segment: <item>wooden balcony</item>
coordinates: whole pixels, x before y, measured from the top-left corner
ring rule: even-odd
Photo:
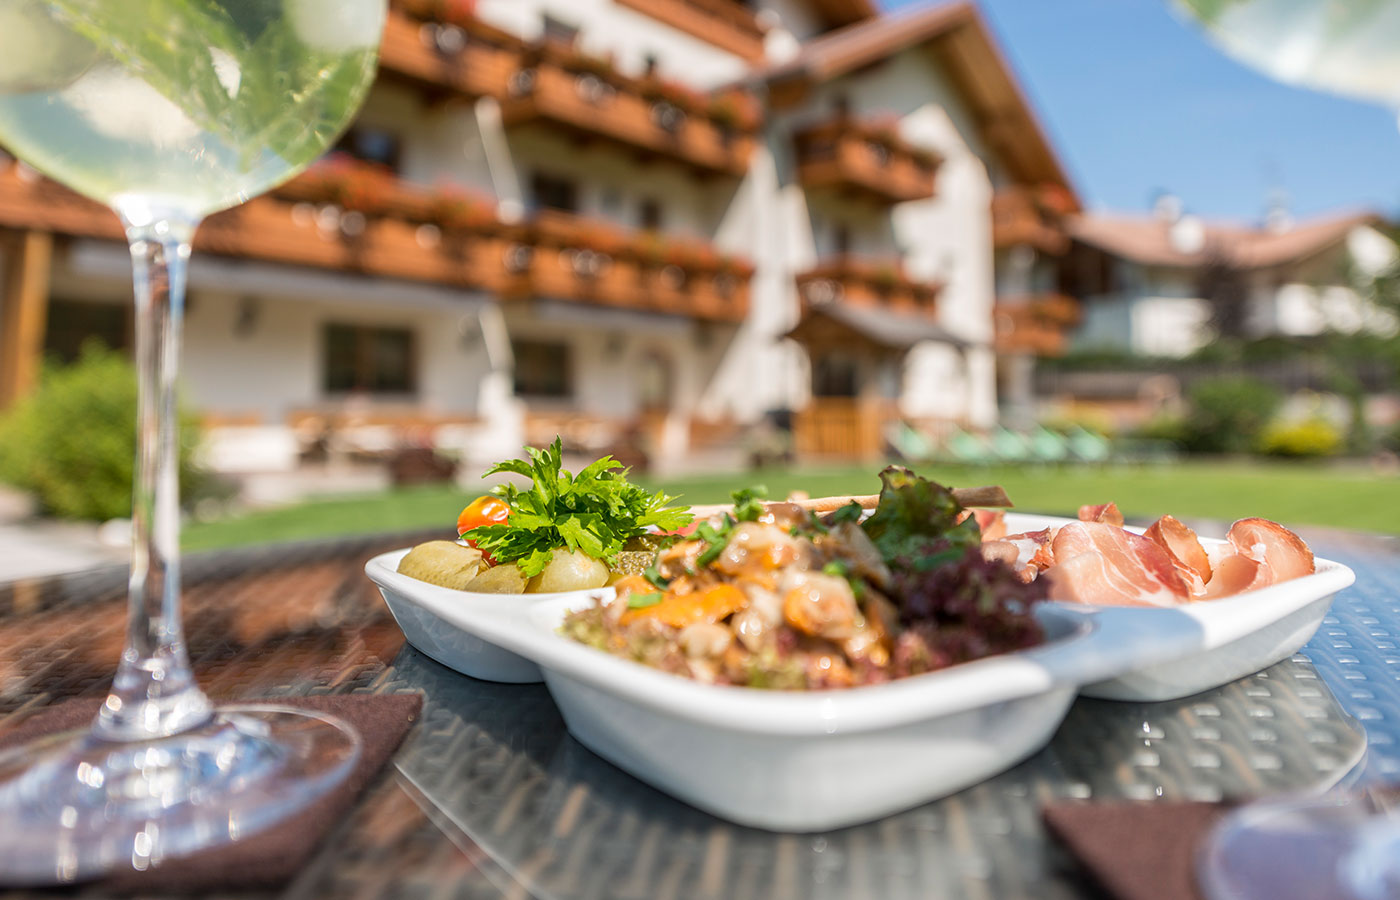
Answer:
[[[544,298],[728,322],[739,322],[747,315],[752,267],[746,262],[721,256],[706,244],[670,240],[646,233],[629,233],[603,223],[556,212],[543,212],[522,228],[517,240],[504,253],[509,280],[503,294],[510,299]]]
[[[618,71],[609,58],[591,56],[568,44],[552,41],[531,43],[476,19],[469,11],[452,13],[434,0],[393,0],[381,44],[381,69],[390,77],[408,81],[430,94],[458,94],[469,98],[492,97],[499,99],[507,128],[537,124],[562,130],[581,140],[598,140],[623,147],[643,158],[669,158],[705,175],[741,176],[746,170],[761,122],[761,108],[751,94],[733,89],[710,94],[657,78],[635,78]],[[634,0],[639,4],[716,18],[724,16],[739,20],[746,11],[727,0]]]
[[[541,297],[722,321],[740,321],[747,315],[752,268],[747,262],[720,255],[710,245],[626,232],[598,222],[558,213],[543,213],[524,226],[504,226],[487,203],[452,190],[418,187],[379,171],[356,166],[313,168],[271,194],[207,218],[194,239],[196,252],[482,290],[510,299]],[[123,241],[123,233],[115,214],[16,163],[0,168],[0,228]]]
[[[669,158],[703,175],[743,176],[755,145],[752,113],[737,107],[752,102],[746,95],[710,98],[674,86],[626,78],[613,71],[605,60],[588,58],[569,49],[547,44],[535,48],[512,78],[501,108],[507,128],[536,124],[563,130],[582,141],[600,140],[628,149],[642,158]],[[725,104],[735,104],[731,112]]]
[[[498,288],[505,277],[499,262],[505,244],[504,231],[492,212],[482,207],[467,215],[462,200],[454,196],[446,204],[439,193],[388,178],[374,208],[350,209],[314,198],[317,175],[314,171],[270,194],[206,219],[193,241],[196,252],[415,281],[491,290]],[[123,233],[115,214],[103,207],[15,163],[0,170],[0,227],[51,232],[73,236],[124,241]]]
[[[406,81],[431,93],[460,94],[470,98],[504,95],[510,76],[516,69],[524,44],[519,38],[467,16],[446,22],[434,19],[433,3],[394,0],[388,12],[381,42],[379,60],[381,75]]]
[[[1025,186],[1014,186],[996,191],[992,203],[992,213],[994,248],[1001,250],[1020,245],[1029,246],[1049,256],[1061,256],[1068,250],[1069,240],[1063,224],[1064,216],[1070,212],[1071,199],[1056,187],[1040,188]]]
[[[826,190],[862,197],[880,204],[889,204],[929,198],[935,194],[935,176],[939,161],[937,155],[912,145],[900,137],[894,124],[861,122],[847,117],[838,118],[795,134],[799,181],[808,190]]]
[[[688,33],[711,45],[721,48],[752,62],[762,61],[764,54],[763,42],[764,32],[753,10],[735,0],[616,0],[620,5],[632,8],[668,25]]]
[[[999,298],[994,308],[994,319],[996,331],[995,344],[996,352],[1006,354],[1028,354],[1036,356],[1062,356],[1067,349],[1068,333],[1080,322],[1082,315],[1079,303],[1072,298],[1057,293],[1027,297]]]
[[[883,307],[902,312],[920,312],[932,315],[935,309],[940,285],[910,279],[897,262],[880,262],[847,257],[834,258],[796,276],[799,293],[804,306],[834,302]]]

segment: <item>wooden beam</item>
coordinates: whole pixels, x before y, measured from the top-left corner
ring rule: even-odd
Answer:
[[[0,409],[7,408],[32,390],[37,380],[41,361],[46,322],[53,243],[52,233],[38,231],[23,231],[8,241],[3,288],[0,292]]]

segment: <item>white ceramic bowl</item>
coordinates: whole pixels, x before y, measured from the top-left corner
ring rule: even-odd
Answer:
[[[1115,630],[1152,634],[1166,629],[1194,631],[1191,650],[1157,663],[1144,662],[1113,678],[1085,685],[1080,692],[1087,696],[1113,700],[1152,701],[1175,699],[1215,688],[1278,663],[1296,653],[1312,636],[1329,610],[1336,593],[1355,582],[1354,572],[1342,564],[1317,558],[1315,574],[1217,600],[1189,603],[1175,608],[1093,607],[1097,616],[1114,622]],[[1012,534],[1070,522],[1062,518],[1007,514],[1007,528]],[[1224,544],[1224,540],[1201,537],[1202,544]]]

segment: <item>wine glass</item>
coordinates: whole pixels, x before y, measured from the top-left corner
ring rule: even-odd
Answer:
[[[133,256],[139,401],[127,640],[110,693],[89,730],[31,742],[0,757],[0,881],[12,884],[60,883],[90,878],[117,867],[150,868],[169,858],[244,838],[306,807],[348,775],[360,752],[360,737],[334,717],[268,705],[214,707],[195,682],[183,636],[180,606],[176,389],[189,244],[201,217],[265,191],[310,164],[350,122],[373,78],[386,0],[0,0],[0,142],[28,165],[117,211]]]
[[[1213,900],[1282,900],[1328,896],[1367,900],[1400,899],[1400,816],[1388,791],[1372,789],[1352,794],[1336,793],[1309,799],[1291,798],[1248,805],[1226,817],[1212,835],[1198,865],[1203,888]],[[1175,6],[1200,24],[1226,52],[1282,81],[1378,102],[1392,108],[1400,106],[1400,0],[1174,0]],[[1284,863],[1305,860],[1305,866]]]

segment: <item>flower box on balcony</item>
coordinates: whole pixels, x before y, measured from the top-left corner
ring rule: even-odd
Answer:
[[[864,123],[849,117],[838,117],[795,134],[799,181],[808,189],[828,190],[861,196],[879,203],[888,204],[929,198],[935,194],[935,178],[939,160],[936,154],[908,143],[898,133],[897,127],[887,123]]]
[[[747,263],[720,255],[704,243],[675,241],[647,231],[628,235],[610,224],[553,211],[543,211],[519,231],[516,244],[506,254],[509,282],[504,294],[513,299],[540,297],[716,320],[738,321],[748,313],[748,282],[753,270]]]
[[[1016,186],[998,190],[992,200],[993,241],[995,248],[999,250],[1019,245],[1029,246],[1053,257],[1065,254],[1070,244],[1063,222],[1064,216],[1072,209],[1073,201],[1062,188],[1051,186],[1040,188],[1025,186]]]
[[[899,311],[915,311],[933,314],[936,308],[939,284],[910,279],[896,262],[879,262],[838,256],[796,276],[800,296],[804,305],[817,305],[830,302],[841,302],[859,305],[880,306]]]
[[[507,127],[544,124],[570,132],[580,138],[602,140],[628,148],[640,155],[673,159],[703,174],[742,176],[754,146],[754,133],[729,129],[710,118],[703,96],[681,91],[677,86],[662,87],[660,82],[630,79],[617,73],[599,72],[579,66],[576,55],[544,43],[525,57],[522,66],[512,75],[501,107]]]
[[[474,97],[503,95],[508,79],[517,66],[519,54],[524,44],[519,38],[476,19],[474,2],[440,2],[433,0],[394,0],[387,17],[380,45],[380,67],[386,73],[431,89],[457,92]]]
[[[1056,295],[999,300],[994,308],[995,348],[998,353],[1044,356],[1061,356],[1067,348],[1067,332],[1078,320],[1078,304],[1070,298]]]

